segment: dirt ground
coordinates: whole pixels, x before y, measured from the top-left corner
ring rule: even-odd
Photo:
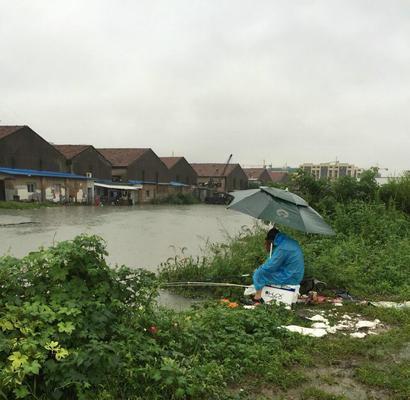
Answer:
[[[233,392],[238,399],[259,400],[400,400],[406,399],[410,384],[405,382],[408,378],[408,370],[406,366],[410,364],[410,345],[407,325],[402,325],[394,314],[388,317],[390,311],[386,310],[381,316],[385,321],[379,323],[377,327],[367,330],[367,338],[381,337],[376,341],[371,341],[372,345],[366,345],[366,339],[350,338],[352,333],[351,327],[347,328],[341,328],[335,336],[329,333],[328,339],[315,337],[315,341],[332,340],[336,343],[344,336],[344,346],[335,348],[336,353],[329,352],[329,347],[321,346],[324,342],[316,342],[319,346],[314,353],[311,365],[302,367],[295,367],[294,373],[301,377],[300,384],[284,390],[267,385],[259,387],[253,383],[251,378],[245,385],[238,385]],[[347,320],[344,309],[333,315],[327,310],[323,311],[318,310],[302,309],[298,314],[304,320],[312,320],[312,314],[318,314],[331,319],[330,326]],[[363,316],[354,312],[347,312],[349,320],[355,325],[359,319],[374,320],[374,315]],[[396,340],[397,346],[391,346]]]

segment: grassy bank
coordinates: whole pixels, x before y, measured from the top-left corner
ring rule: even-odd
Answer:
[[[152,274],[139,270],[130,270],[125,267],[111,269],[105,262],[105,243],[97,237],[81,236],[19,259],[8,257],[0,258],[0,279],[2,287],[0,294],[0,398],[9,399],[151,399],[288,399],[293,392],[298,399],[345,399],[332,393],[328,386],[337,387],[339,370],[348,371],[351,382],[369,391],[382,388],[388,398],[407,399],[410,393],[407,358],[399,358],[400,350],[410,343],[410,310],[384,310],[362,305],[344,306],[338,313],[359,313],[367,319],[379,318],[388,328],[385,333],[360,340],[339,334],[320,339],[310,338],[289,332],[279,327],[289,324],[307,325],[299,307],[295,313],[276,306],[263,306],[254,310],[246,310],[233,304],[210,301],[190,311],[178,313],[156,307],[154,302],[158,281]],[[241,239],[256,246],[257,236],[245,235]],[[320,305],[315,311],[328,308]]]
[[[338,204],[329,220],[336,232],[336,236],[329,237],[292,232],[287,232],[299,241],[304,251],[307,276],[313,276],[326,282],[331,289],[346,289],[354,296],[361,298],[383,298],[409,300],[410,293],[410,220],[407,214],[393,209],[387,209],[383,204],[373,204],[357,201],[346,205]],[[245,230],[229,240],[227,244],[213,244],[208,247],[206,257],[189,257],[183,256],[170,259],[160,267],[160,276],[167,281],[190,281],[194,280],[225,281],[240,283],[250,283],[250,278],[237,278],[238,275],[252,273],[263,261],[266,256],[263,246],[263,239],[267,228],[258,228],[254,230]],[[229,289],[222,290],[217,294],[232,295]]]
[[[58,204],[48,202],[42,203],[44,202],[31,202],[9,201],[0,201],[0,209],[25,210],[23,209],[36,209],[48,207],[56,207],[60,205]]]

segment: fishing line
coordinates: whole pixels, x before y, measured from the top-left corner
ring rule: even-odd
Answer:
[[[188,281],[184,282],[170,282],[162,284],[162,286],[167,287],[180,287],[187,286],[198,287],[202,286],[219,287],[231,287],[248,288],[249,286],[250,285],[245,285],[229,283],[217,282],[193,282]]]

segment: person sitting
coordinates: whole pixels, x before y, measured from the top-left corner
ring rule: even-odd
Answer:
[[[253,275],[253,282],[256,292],[254,296],[254,302],[259,303],[263,302],[262,295],[262,290],[265,285],[299,285],[303,278],[304,274],[304,259],[302,250],[297,241],[282,233],[274,227],[267,234],[265,240],[265,245],[266,251],[271,254],[264,263],[256,269]]]

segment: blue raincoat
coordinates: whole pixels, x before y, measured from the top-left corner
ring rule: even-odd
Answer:
[[[270,284],[281,285],[298,285],[302,281],[304,274],[304,260],[302,251],[297,241],[294,240],[282,233],[278,233],[273,241],[274,249],[271,256],[254,272],[253,279],[253,283],[256,290],[260,290],[266,285]]]

